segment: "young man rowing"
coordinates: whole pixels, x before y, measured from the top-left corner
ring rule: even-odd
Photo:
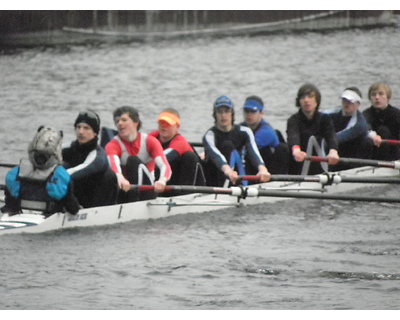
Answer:
[[[131,190],[131,184],[141,184],[154,185],[155,192],[159,193],[164,191],[167,182],[171,176],[171,168],[167,160],[160,143],[156,138],[147,134],[139,132],[141,126],[141,122],[138,111],[134,108],[129,106],[124,106],[116,109],[113,113],[114,122],[119,133],[105,146],[105,150],[108,157],[111,168],[116,174],[118,181],[118,185],[121,190],[119,197],[119,202],[122,203],[148,199],[156,197],[156,193],[146,192],[138,195],[135,190]],[[160,174],[157,181],[155,181],[155,165],[159,168]]]
[[[378,82],[374,84],[369,88],[368,97],[372,105],[367,109],[362,112],[369,126],[370,132],[369,134],[374,144],[373,155],[373,159],[391,161],[400,159],[400,145],[389,145],[382,142],[382,140],[400,140],[400,109],[393,106],[390,103],[392,92],[389,86],[385,83]]]
[[[286,143],[280,140],[277,133],[268,122],[263,119],[264,113],[264,104],[261,98],[257,96],[249,96],[245,101],[243,108],[243,113],[244,121],[240,124],[250,128],[254,134],[257,146],[266,166],[271,174],[286,174],[288,170],[289,151]],[[246,170],[249,174],[257,174],[257,169],[252,166],[250,161],[245,156]]]
[[[368,126],[362,114],[359,110],[361,102],[361,91],[356,87],[348,87],[343,92],[341,96],[341,107],[325,111],[331,118],[335,129],[338,142],[338,153],[340,157],[370,159],[372,156],[372,143],[368,136]],[[346,164],[339,164],[331,167],[331,171],[337,171],[349,169],[358,165]]]
[[[324,171],[319,163],[311,163],[310,168],[307,172],[302,172],[303,162],[307,156],[306,150],[312,147],[320,149],[323,138],[327,144],[329,164],[337,164],[339,158],[337,150],[338,146],[337,140],[333,124],[328,115],[319,112],[319,108],[321,100],[321,96],[320,92],[314,84],[304,84],[299,88],[296,99],[296,107],[299,109],[298,112],[290,117],[287,122],[287,129],[288,145],[292,152],[293,157],[291,160],[289,168],[289,174],[318,174]]]
[[[63,159],[63,164],[70,175],[74,183],[74,195],[78,198],[80,205],[85,208],[109,205],[115,204],[117,197],[117,180],[115,175],[110,168],[107,157],[103,149],[98,143],[98,137],[100,126],[100,118],[94,111],[88,110],[79,113],[74,124],[76,140],[63,145],[62,153]]]
[[[259,170],[256,175],[259,182],[264,182],[269,181],[270,175],[264,163],[256,145],[253,133],[250,128],[234,124],[234,110],[232,101],[227,96],[220,96],[215,102],[213,106],[213,116],[215,121],[215,125],[207,131],[203,138],[203,143],[205,151],[205,169],[207,185],[214,186],[223,186],[228,178],[231,184],[238,183],[239,174],[246,175],[243,164],[242,159],[243,152],[246,152],[253,166]]]
[[[179,133],[180,123],[180,116],[178,111],[173,108],[166,108],[158,115],[158,130],[155,130],[149,133],[150,136],[154,136],[160,141],[167,159],[171,167],[172,171],[171,179],[167,183],[171,185],[205,185],[205,179],[199,157],[185,138]]]

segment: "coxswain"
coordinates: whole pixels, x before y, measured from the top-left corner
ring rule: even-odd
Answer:
[[[61,148],[63,133],[51,127],[44,126],[40,126],[28,148],[28,153],[29,159],[21,159],[19,166],[15,167],[6,174],[5,206],[0,210],[11,215],[22,213],[22,209],[27,209],[41,211],[47,217],[57,212],[68,212],[75,215],[78,212],[80,207],[78,201],[73,193],[73,183],[69,174],[61,164],[62,160]]]

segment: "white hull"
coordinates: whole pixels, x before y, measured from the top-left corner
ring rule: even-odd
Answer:
[[[196,193],[168,198],[159,198],[152,200],[85,209],[81,209],[77,215],[57,213],[45,219],[42,215],[29,212],[9,217],[6,213],[0,218],[0,234],[27,233],[38,233],[67,228],[97,226],[115,224],[135,220],[143,220],[164,218],[180,214],[207,212],[228,208],[265,203],[273,203],[279,201],[288,200],[288,198],[266,196],[254,197],[248,197],[240,200],[234,196],[221,194],[217,195]],[[364,183],[342,183],[326,186],[322,191],[320,183],[312,182],[293,183],[281,182],[271,182],[252,186],[250,188],[261,188],[265,190],[287,190],[301,192],[314,190],[319,193],[330,194],[347,193],[353,190],[372,186]],[[364,167],[341,172],[342,176],[361,177],[390,177],[399,176],[399,170],[388,168],[380,168]]]

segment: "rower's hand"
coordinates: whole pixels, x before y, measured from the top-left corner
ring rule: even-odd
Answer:
[[[299,149],[295,149],[292,153],[293,156],[296,162],[303,162],[307,156],[307,154]]]
[[[339,157],[337,151],[338,150],[332,149],[331,149],[328,154],[327,156],[328,160],[328,164],[332,165],[336,165],[339,161]]]
[[[259,170],[256,176],[257,177],[259,182],[267,182],[271,179],[271,175],[268,171],[266,167],[261,165],[260,167],[259,165]]]
[[[238,181],[239,177],[238,173],[229,167],[229,165],[224,165],[222,168],[222,170],[227,177],[231,182],[234,185],[236,185],[237,181]]]
[[[120,173],[117,173],[117,179],[119,188],[127,192],[130,190],[131,186],[130,182]]]
[[[154,183],[154,191],[158,193],[160,193],[164,192],[166,186],[166,182],[165,180],[167,179],[163,178],[160,178],[159,180]]]
[[[381,136],[377,135],[373,137],[372,138],[373,142],[375,146],[380,147],[381,143],[382,143],[382,139]]]
[[[230,181],[231,181],[233,185],[237,185],[236,184],[239,178],[239,176],[237,172],[232,170],[228,175],[227,175]]]

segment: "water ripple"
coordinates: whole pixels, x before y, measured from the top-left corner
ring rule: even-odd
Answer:
[[[321,277],[328,278],[350,279],[372,280],[400,280],[400,273],[390,274],[388,274],[376,272],[371,273],[367,272],[346,272],[326,271],[322,271],[320,275]]]

